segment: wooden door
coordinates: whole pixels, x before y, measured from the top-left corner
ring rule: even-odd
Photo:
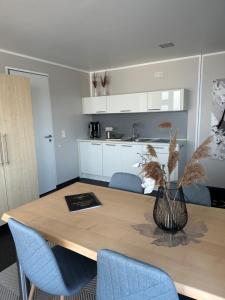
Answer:
[[[0,116],[3,121],[2,143],[4,164],[5,179],[9,209],[17,207],[38,197],[38,189],[37,178],[36,161],[34,135],[32,113],[32,106],[30,88],[30,83],[28,79],[18,76],[0,75],[0,100],[2,111]]]
[[[5,181],[4,166],[3,149],[2,150],[3,125],[2,110],[1,101],[0,104],[0,215],[1,215],[8,210],[7,196],[6,191]],[[0,221],[0,226],[2,223],[2,221]]]

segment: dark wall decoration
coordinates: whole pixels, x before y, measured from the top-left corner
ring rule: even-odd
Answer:
[[[218,79],[213,81],[213,100],[212,104],[211,123],[211,129],[213,136],[213,141],[212,152],[211,157],[215,159],[224,160],[225,160],[225,79]]]

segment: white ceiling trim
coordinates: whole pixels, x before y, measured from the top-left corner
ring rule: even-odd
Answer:
[[[2,53],[9,54],[20,57],[25,58],[27,59],[36,61],[41,62],[48,64],[53,65],[64,68],[76,71],[87,73],[89,74],[89,71],[82,69],[74,67],[73,67],[66,65],[51,61],[35,57],[31,56],[16,52],[3,49],[0,49],[1,54]]]
[[[221,51],[219,52],[214,52],[206,54],[201,55],[204,57],[216,55],[225,54],[225,51]]]
[[[51,61],[39,58],[8,50],[0,48],[0,52],[3,53],[12,55],[40,62],[68,69],[85,73],[92,75],[94,73],[110,72],[111,71],[123,70],[132,68],[136,68],[155,64],[158,64],[170,62],[183,60],[196,58],[216,55],[225,54],[225,51],[215,52],[205,54],[201,54],[190,56],[181,57],[168,59],[166,60],[153,61],[144,63],[137,64],[124,66],[120,67],[110,68],[98,70],[94,70],[90,71],[83,69],[66,65]]]
[[[132,65],[125,66],[121,67],[112,68],[104,69],[100,70],[90,71],[90,73],[99,73],[113,71],[128,69],[132,68],[136,68],[140,67],[145,66],[156,64],[171,62],[176,61],[184,60],[189,59],[198,58],[202,55],[200,54],[198,55],[189,56],[174,58],[165,60],[155,61],[154,61],[143,63]]]

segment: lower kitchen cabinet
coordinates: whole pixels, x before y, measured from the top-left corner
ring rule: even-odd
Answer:
[[[108,177],[110,177],[116,172],[122,171],[121,159],[120,155],[120,145],[115,143],[104,143],[103,146],[103,176]]]
[[[140,154],[147,154],[147,144],[134,144],[131,142],[124,142],[126,143],[107,141],[109,142],[101,141],[96,141],[85,140],[79,141],[80,163],[80,176],[88,178],[109,181],[112,175],[116,172],[125,172],[141,176],[141,169],[132,166],[136,163],[141,162]],[[152,144],[156,151],[160,164],[165,166],[166,173],[168,173],[167,162],[168,162],[169,146],[168,144]],[[177,166],[171,175],[171,180],[174,181],[178,179],[178,164]]]
[[[139,168],[134,168],[133,166],[135,162],[139,162],[140,160],[138,153],[141,153],[142,149],[141,145],[122,144],[114,143],[104,143],[103,146],[103,176],[110,177],[116,172],[125,172],[135,174],[139,175],[137,174],[141,173]]]
[[[139,175],[141,170],[138,168],[133,167],[134,164],[141,161],[140,155],[137,153],[141,153],[142,151],[142,146],[140,145],[122,144],[120,146],[120,157],[122,169],[123,172],[131,173],[132,174]]]
[[[80,172],[86,174],[102,176],[102,146],[103,146],[101,142],[80,141],[79,145],[80,161]]]

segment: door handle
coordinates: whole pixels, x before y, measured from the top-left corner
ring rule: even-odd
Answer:
[[[52,135],[50,134],[48,135],[43,137],[47,139],[51,139],[52,137]]]
[[[3,165],[4,164],[3,157],[3,153],[2,140],[2,136],[0,133],[0,165]]]
[[[96,111],[96,114],[101,113],[105,113],[107,111],[103,110],[101,111]]]
[[[4,164],[9,164],[9,160],[8,147],[7,140],[7,136],[5,133],[3,136],[3,152]]]

